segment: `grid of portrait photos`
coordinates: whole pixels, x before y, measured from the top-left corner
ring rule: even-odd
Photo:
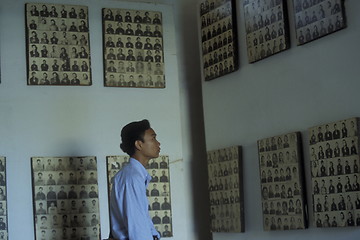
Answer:
[[[90,54],[88,16],[88,8],[84,6],[63,5],[39,3],[29,3],[25,5],[26,7],[26,38],[27,60],[28,85],[76,85],[87,86],[92,84],[91,77]]]
[[[208,172],[209,178],[210,207],[211,227],[212,232],[245,232],[244,215],[244,211],[242,171],[241,146],[233,146],[231,147],[209,151],[207,151]]]
[[[0,156],[0,239],[8,239],[8,235],[7,212],[7,201],[6,180],[6,158],[2,156]]]
[[[312,187],[313,205],[315,226],[320,227],[341,227],[360,226],[360,206],[359,159],[359,136],[358,132],[359,126],[359,118],[353,118],[326,124],[313,127],[309,129],[309,143],[312,183]]]
[[[239,68],[238,58],[236,12],[235,5],[236,7],[236,1],[232,0],[205,0],[200,6],[202,50],[203,68],[203,74],[206,81],[214,79],[232,72]]]
[[[244,0],[244,9],[246,33],[247,51],[249,63],[252,63],[273,55],[290,48],[288,24],[286,1],[280,0],[263,1],[253,0]]]
[[[162,238],[169,237],[173,237],[172,226],[172,217],[170,193],[169,159],[168,155],[161,155],[157,158],[151,159],[147,167],[147,171],[152,178],[148,186],[146,194],[148,198],[149,206],[149,213],[156,230],[159,232]],[[111,193],[113,177],[129,162],[129,156],[119,156],[107,156],[108,185],[109,198]]]
[[[34,210],[35,239],[87,239],[96,240],[100,239],[100,221],[98,191],[97,168],[97,164],[96,157],[92,156],[84,157],[32,157],[31,160],[32,165]]]
[[[286,134],[258,140],[258,150],[259,154],[261,183],[263,218],[263,229],[266,231],[290,230],[307,228],[307,209],[305,185],[304,181],[303,164],[301,148],[301,136],[299,132],[294,132]]]
[[[104,65],[104,85],[107,87],[126,87],[149,88],[165,88],[164,59],[162,16],[161,12],[153,11],[118,9],[103,8],[102,14],[103,24]]]
[[[297,45],[301,45],[306,43],[337,31],[346,27],[345,11],[344,6],[344,0],[330,0],[326,1],[322,0],[317,1],[305,0],[293,0],[293,4],[295,13],[295,25],[296,31]]]

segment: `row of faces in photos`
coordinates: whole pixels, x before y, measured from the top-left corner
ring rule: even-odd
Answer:
[[[265,231],[288,230],[303,229],[305,228],[305,224],[303,220],[303,216],[273,216],[271,217],[264,217],[263,220],[263,227]]]
[[[280,201],[279,200],[265,201],[263,203],[263,212],[264,216],[273,215],[279,216],[284,215],[302,215],[303,213],[303,206],[302,201],[300,197],[295,197],[297,198],[289,199],[284,199]]]
[[[147,24],[145,25],[145,29],[141,29],[144,24],[134,23],[127,23],[123,25],[123,23],[119,22],[118,22],[114,24],[112,22],[106,21],[104,23],[104,29],[106,34],[117,35],[124,35],[153,37],[162,37],[162,29],[161,25],[155,25]],[[125,29],[124,25],[126,25]]]
[[[222,190],[214,192],[210,192],[210,205],[214,206],[220,205],[224,205],[238,203],[240,202],[240,194],[239,189],[232,189],[228,190]]]
[[[57,18],[70,18],[74,19],[78,18],[81,19],[85,19],[87,15],[87,7],[79,6],[66,5],[46,4],[42,4],[38,3],[40,4],[26,4],[26,9],[28,13],[32,16],[48,17]]]
[[[77,171],[60,171],[52,172],[54,171],[39,172],[34,176],[35,180],[34,182],[36,186],[43,185],[54,185],[77,184],[96,184],[97,182],[97,172],[93,170],[81,170]]]
[[[218,219],[214,220],[211,221],[211,231],[214,232],[241,232],[244,230],[242,229],[241,228],[241,221],[240,217],[236,217],[234,218],[223,220]]]
[[[360,198],[359,193],[353,194],[349,193],[343,194],[321,195],[314,195],[313,198],[313,208],[314,212],[329,212],[338,211],[360,209]]]
[[[95,240],[99,239],[99,231],[98,227],[83,227],[79,228],[73,228],[51,229],[39,229],[36,231],[36,235],[39,239],[43,240],[47,239],[51,240],[64,239],[84,239]]]
[[[297,141],[297,137],[296,133],[290,133],[292,134],[287,134],[275,137],[268,138],[259,140],[258,143],[258,148],[259,152],[266,152],[279,150],[285,148],[289,148],[296,147]]]
[[[258,46],[250,47],[248,49],[248,57],[250,62],[257,61],[270,56],[286,49],[289,47],[284,36],[282,36],[275,39],[273,40],[266,43],[267,44],[262,44]]]
[[[276,52],[275,49],[277,47],[279,48],[276,50],[281,50],[281,49],[279,45],[281,41],[280,40],[284,35],[284,28],[282,23],[281,22],[277,24],[272,24],[271,26],[267,27],[265,27],[264,31],[260,30],[251,34],[247,34],[247,44],[248,48],[259,46],[263,44],[267,46],[269,43],[270,47],[272,44],[272,48],[273,52]]]
[[[30,85],[91,85],[90,79],[88,74],[84,73],[80,74],[72,72],[65,72],[61,74],[57,72],[31,72],[31,75],[28,81],[29,86]]]
[[[151,49],[146,51],[146,57],[143,56],[145,51],[141,50],[135,50],[135,56],[133,50],[129,49],[127,52],[127,56],[121,51],[117,54],[111,51],[106,57],[107,59],[105,63],[106,65],[106,71],[108,72],[117,73],[115,72],[121,73],[132,72],[153,74],[156,75],[163,75],[164,66],[161,53],[157,50],[155,51],[155,55],[153,58]]]
[[[65,200],[51,200],[47,201],[43,200],[36,200],[35,203],[35,214],[38,215],[42,215],[47,214],[49,215],[64,214],[70,213],[75,214],[97,213],[99,210],[97,199],[84,199],[80,200],[74,199],[69,200],[63,199]]]
[[[80,46],[88,46],[88,34],[80,33],[72,32],[74,33],[62,32],[61,33],[50,31],[52,32],[46,31],[31,31],[28,41],[31,44],[43,44],[47,46],[48,44],[52,44],[53,45],[50,51],[50,56],[57,53],[59,54],[60,52],[61,47],[63,47],[67,45]]]
[[[316,126],[309,129],[310,136],[309,140],[309,144],[312,145],[320,142],[339,139],[351,137],[358,137],[357,128],[357,124],[358,120],[355,118],[354,118],[346,120],[327,124],[319,126]]]
[[[32,44],[30,49],[29,50],[29,56],[31,60],[31,62],[37,58],[42,58],[46,60],[56,59],[60,62],[58,63],[65,61],[69,61],[69,59],[88,59],[90,58],[89,51],[88,47],[80,46],[69,46],[65,45],[63,46],[36,44]],[[47,49],[49,48],[46,46],[51,46],[51,49]]]
[[[216,8],[225,4],[228,2],[232,1],[230,0],[205,0],[205,1],[201,3],[200,8],[200,14],[203,15],[205,13],[215,9]]]
[[[232,148],[227,148],[214,151],[208,151],[207,154],[207,161],[209,164],[214,163],[227,161],[231,161],[235,160],[238,161],[239,154],[238,153],[239,150],[238,147],[230,147]]]
[[[322,20],[318,22],[309,24],[305,27],[297,29],[296,32],[298,43],[301,44],[314,40],[320,37],[338,30],[342,29],[344,26],[344,20],[341,15],[341,13],[337,14],[339,15],[335,15],[328,18],[326,20]]]
[[[63,19],[53,19],[55,18],[48,19],[41,17],[30,17],[27,19],[28,23],[28,28],[35,31],[39,30],[46,31],[50,31],[75,32],[87,32],[89,31],[86,20]]]
[[[343,227],[360,226],[360,210],[355,210],[357,211],[343,211],[339,212],[321,213],[317,213],[315,216],[315,220],[314,225],[317,227]]]
[[[149,74],[145,75],[139,74],[127,74],[107,73],[106,75],[105,86],[112,87],[149,87],[164,88],[165,86],[165,80],[164,76],[160,75],[155,76]]]
[[[301,191],[302,191],[300,184],[298,181],[287,181],[289,182],[284,182],[277,184],[278,183],[268,184],[263,184],[261,185],[262,189],[262,199],[265,200],[273,200],[280,199],[293,198],[301,195]]]
[[[360,184],[358,180],[359,176],[359,174],[353,174],[349,175],[345,175],[336,177],[316,178],[313,178],[312,185],[313,191],[313,195],[317,195],[319,194],[323,195],[327,194],[331,194],[347,192],[356,192],[360,191]]]
[[[161,24],[162,19],[161,18],[161,12],[149,11],[132,10],[124,9],[113,9],[103,8],[103,19],[107,21],[123,22],[130,23],[135,22],[133,23]]]
[[[108,50],[106,52],[106,56],[110,53],[114,53],[115,51],[111,48],[121,48],[123,51],[128,52],[125,50],[130,49],[134,49],[132,48],[138,49],[151,50],[162,51],[162,39],[160,38],[138,37],[134,37],[130,36],[126,37],[126,42],[122,37],[114,38],[114,39],[110,36],[106,35],[105,38],[106,39],[105,46]],[[118,53],[121,53],[119,49],[117,49]],[[110,58],[107,57],[107,59],[112,59]],[[123,49],[123,48],[127,48],[128,49]]]
[[[219,23],[220,22],[224,19],[232,16],[232,11],[231,1],[227,1],[225,4],[225,2],[221,5],[207,12],[205,12],[202,14],[201,15],[201,28],[203,29],[207,27],[211,27],[215,24]]]
[[[232,46],[233,42],[233,34],[231,30],[229,30],[217,38],[214,38],[209,40],[202,43],[202,49],[204,57],[206,57],[207,54],[212,54],[210,53],[216,54],[213,52],[217,52],[217,50],[224,50],[224,52],[233,52]]]
[[[231,219],[239,217],[240,215],[241,208],[239,203],[236,203],[232,204],[212,206],[210,210],[210,218],[213,220],[229,219],[230,218]]]
[[[297,150],[296,148],[288,148],[290,149],[281,150],[277,150],[269,152],[262,153],[261,152],[259,157],[260,159],[260,167],[263,168],[267,167],[268,168],[277,168],[280,166],[297,163],[299,161],[298,157]]]
[[[311,173],[313,178],[318,177],[336,176],[346,174],[358,173],[359,171],[358,160],[359,156],[351,156],[353,157],[348,157],[335,159],[331,160],[319,160],[311,161]]]
[[[312,161],[326,159],[328,162],[330,159],[339,158],[346,158],[350,156],[354,156],[355,158],[358,153],[358,137],[349,137],[351,138],[347,138],[340,140],[333,140],[321,143],[317,143],[316,145],[311,145],[310,148],[310,156]]]
[[[80,59],[82,60],[72,59],[63,61],[63,60],[58,58],[44,59],[36,58],[32,58],[31,57],[30,62],[31,60],[30,71],[41,71],[46,72],[50,71],[57,72],[82,72],[89,73],[89,60],[87,59]]]
[[[36,200],[55,199],[66,199],[89,198],[97,198],[98,196],[98,188],[96,184],[94,183],[95,184],[83,185],[58,185],[40,186],[36,186],[35,189],[35,194],[34,196]]]
[[[160,211],[154,210],[150,210],[149,213],[150,217],[155,225],[160,224],[170,224],[171,222],[171,212],[170,210]]]
[[[229,57],[224,60],[209,66],[210,67],[204,67],[204,69],[205,79],[209,80],[214,78],[234,71],[235,69],[234,65],[234,61],[233,57]]]
[[[279,182],[280,183],[282,182],[297,181],[299,180],[298,165],[296,164],[283,164],[285,165],[280,165],[280,167],[275,168],[271,168],[265,167],[260,169],[261,173],[261,183],[270,183],[274,182],[275,183]]]
[[[37,172],[38,171],[62,171],[66,170],[70,171],[79,170],[96,170],[97,168],[97,162],[95,157],[32,157],[32,163],[33,171]]]
[[[202,29],[202,36],[201,38],[203,43],[207,41],[210,41],[214,39],[218,38],[222,36],[229,31],[230,32],[234,31],[233,30],[232,27],[233,29],[232,17],[230,16],[227,17],[218,22],[215,22],[209,26]]]
[[[236,160],[218,162],[217,164],[216,162],[214,163],[208,164],[208,168],[209,174],[211,177],[221,177],[230,175],[235,174],[237,174],[239,169],[239,160],[238,160],[234,159]]]

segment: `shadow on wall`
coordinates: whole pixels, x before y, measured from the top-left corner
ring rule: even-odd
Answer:
[[[209,212],[210,206],[209,201],[207,164],[205,138],[203,113],[202,94],[201,84],[202,84],[200,68],[199,44],[197,24],[198,12],[198,5],[196,1],[190,0],[185,0],[178,3],[175,7],[179,13],[178,25],[179,29],[177,33],[180,39],[179,52],[182,56],[180,58],[180,70],[181,78],[184,82],[182,87],[186,89],[189,117],[188,121],[190,126],[190,144],[191,168],[192,204],[194,216],[194,223],[195,239],[202,240],[207,240],[212,239],[212,235],[210,231],[210,223]]]

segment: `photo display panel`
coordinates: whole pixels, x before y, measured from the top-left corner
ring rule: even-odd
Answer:
[[[344,1],[342,0],[313,1],[307,0],[293,0],[293,3],[295,15],[295,25],[296,33],[297,45],[301,45],[317,39],[342,29],[346,27],[346,21],[345,14]]]
[[[262,200],[263,222],[263,229],[266,231],[275,231],[286,230],[303,229],[307,228],[307,222],[308,218],[307,211],[306,192],[304,179],[303,162],[301,147],[301,136],[299,132],[294,132],[286,134],[258,140],[259,164],[261,183]]]
[[[6,171],[6,158],[2,156],[0,156],[0,239],[8,239],[8,224],[7,217],[8,219],[7,206],[7,192]]]
[[[165,88],[164,57],[163,36],[162,13],[155,11],[103,8],[102,15],[103,27],[104,73],[104,85],[107,87],[158,88]]]
[[[203,74],[206,81],[208,81],[235,71],[239,68],[238,53],[236,10],[236,0],[204,0],[200,6],[201,30],[201,37],[203,70]]]
[[[245,232],[244,215],[243,186],[242,166],[241,147],[239,146],[230,147],[216,150],[207,151],[208,170],[209,180],[210,205],[211,229],[212,232]]]
[[[172,224],[171,195],[170,193],[169,158],[167,155],[161,155],[157,158],[151,159],[147,167],[147,171],[152,178],[148,186],[146,194],[148,199],[149,205],[149,213],[156,230],[159,232],[162,238],[169,237],[173,237]],[[111,192],[113,178],[129,161],[129,156],[119,156],[107,156],[108,185],[109,200]]]
[[[286,1],[280,0],[267,1],[251,0],[244,0],[243,4],[244,8],[247,47],[248,59],[250,63],[258,61],[290,48],[288,24],[287,9]]]
[[[96,157],[92,156],[85,157],[31,157],[32,168],[33,196],[34,210],[35,240],[50,239],[87,239],[96,240],[100,239],[100,221],[98,191],[97,168],[97,164]]]
[[[360,226],[360,205],[359,162],[359,136],[358,132],[359,126],[359,118],[353,118],[335,122],[316,126],[309,129],[309,143],[312,183],[312,189],[313,205],[315,226],[320,228],[325,227],[343,227]]]
[[[90,50],[88,16],[88,8],[85,6],[65,5],[42,3],[25,3],[27,64],[28,85],[69,85],[88,86],[92,84],[91,77]]]

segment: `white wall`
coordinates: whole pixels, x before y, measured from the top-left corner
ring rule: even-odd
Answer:
[[[288,50],[253,64],[247,62],[243,9],[240,3],[244,1],[238,1],[238,24],[240,55],[240,69],[234,73],[209,82],[202,82],[203,92],[204,112],[206,139],[206,146],[208,150],[234,145],[242,145],[243,149],[245,217],[245,233],[237,234],[214,234],[214,239],[228,240],[237,239],[255,239],[259,240],[284,239],[315,239],[319,240],[352,239],[359,239],[360,228],[317,229],[313,227],[312,211],[310,206],[310,228],[306,230],[271,232],[263,232],[262,223],[260,184],[258,170],[258,158],[256,140],[293,131],[302,131],[305,159],[305,167],[308,190],[308,201],[311,207],[309,185],[310,172],[307,145],[307,129],[312,126],[360,115],[358,104],[360,100],[359,90],[360,86],[359,78],[360,72],[359,57],[360,47],[359,43],[360,35],[360,1],[354,0],[346,0],[345,4],[348,27],[338,32],[302,46],[296,46],[295,41],[292,10],[289,15],[292,47]],[[287,0],[290,9],[292,9],[291,1]]]
[[[107,194],[106,155],[123,154],[119,148],[119,134],[123,125],[134,120],[149,119],[157,133],[162,147],[162,153],[170,156],[170,170],[172,197],[174,239],[193,239],[191,207],[193,201],[189,181],[190,177],[188,168],[191,154],[191,143],[182,141],[189,136],[189,126],[180,119],[188,119],[187,102],[182,99],[186,94],[180,90],[180,80],[178,72],[178,61],[173,6],[170,0],[157,1],[157,3],[142,3],[105,0],[101,1],[95,0],[82,1],[78,0],[48,1],[76,5],[85,5],[89,7],[90,42],[93,85],[88,87],[34,86],[26,86],[25,24],[24,9],[25,0],[14,1],[2,0],[0,4],[0,31],[1,73],[0,96],[0,155],[7,157],[8,210],[10,239],[34,239],[30,156],[96,156],[98,161],[101,224],[102,238],[106,238],[109,232]],[[101,7],[157,10],[163,13],[165,57],[166,89],[103,88],[102,38]]]

